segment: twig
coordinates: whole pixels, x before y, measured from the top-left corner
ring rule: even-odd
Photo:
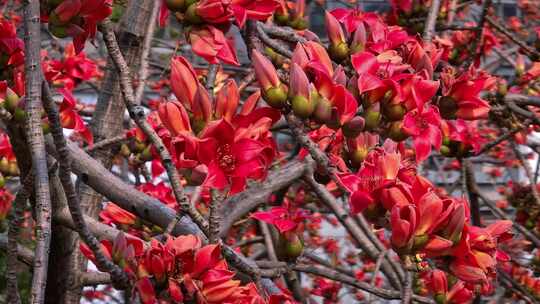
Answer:
[[[221,237],[225,237],[235,222],[246,215],[252,210],[256,208],[260,205],[268,202],[268,197],[273,193],[288,186],[296,181],[303,175],[307,165],[299,161],[292,161],[287,164],[269,173],[265,181],[250,188],[229,198],[223,202],[221,212],[223,216],[220,232]]]
[[[60,122],[59,112],[52,96],[48,83],[44,81],[42,86],[43,94],[43,104],[44,108],[47,113],[52,135],[56,146],[56,150],[58,154],[58,162],[60,166],[60,172],[59,177],[65,192],[68,206],[76,230],[83,241],[90,247],[96,258],[96,263],[99,268],[111,274],[116,287],[123,289],[129,287],[129,279],[122,269],[106,258],[101,250],[101,246],[98,240],[89,230],[83,215],[83,212],[81,208],[79,198],[71,177],[72,172],[71,167],[70,156],[67,145]]]
[[[523,127],[520,127],[513,129],[500,136],[496,139],[495,140],[490,142],[483,147],[479,152],[475,154],[477,156],[487,152],[504,141],[509,139],[514,135],[523,129]]]
[[[513,102],[519,105],[529,105],[537,107],[540,107],[540,97],[536,96],[523,95],[519,94],[508,94],[504,96],[504,100],[508,102],[509,101]]]
[[[41,57],[40,1],[24,1],[24,12],[25,70],[25,108],[27,117],[26,124],[26,132],[31,154],[34,177],[36,224],[36,245],[34,262],[30,303],[35,304],[40,304],[44,302],[44,297],[47,280],[47,275],[51,235],[51,203],[45,146],[41,122]]]
[[[331,280],[340,282],[353,287],[373,294],[384,299],[402,299],[402,294],[398,291],[385,289],[371,286],[369,283],[359,281],[352,277],[343,274],[329,268],[311,265],[297,264],[292,267],[294,270],[327,278]],[[416,295],[412,295],[412,299],[420,303],[436,303],[431,299]]]
[[[218,70],[219,70],[220,66],[219,64],[211,64],[208,69],[205,86],[211,96],[214,96],[214,92],[215,82]]]
[[[278,261],[277,255],[275,249],[270,230],[268,226],[265,222],[261,221],[258,221],[258,224],[262,234],[263,234],[264,240],[267,250],[268,256],[271,261]]]
[[[374,259],[379,255],[379,251],[374,247],[353,218],[337,203],[333,195],[322,185],[316,182],[313,177],[313,169],[308,169],[304,178],[312,189],[320,199],[322,203],[330,209],[356,242],[360,248],[362,248],[370,257]],[[384,263],[382,267],[386,276],[394,287],[398,288],[401,284],[400,278],[391,267],[388,263]]]
[[[16,248],[17,257],[18,261],[19,261],[23,263],[28,267],[32,267],[34,256],[34,255],[33,251],[26,247],[19,244],[15,244],[17,245],[13,248]],[[6,251],[8,251],[9,246],[7,237],[4,235],[0,235],[0,249]],[[9,299],[8,297],[8,303],[11,303]]]
[[[484,26],[489,7],[491,6],[491,0],[483,0],[480,17],[477,26],[476,32],[476,36],[471,45],[471,54],[465,62],[465,66],[468,66],[472,62],[474,62],[477,56],[481,55],[481,51],[483,43],[483,38]],[[480,45],[480,51],[477,50]]]
[[[488,16],[485,17],[486,21],[498,31],[504,35],[517,45],[524,51],[530,55],[528,56],[534,56],[534,58],[540,58],[540,52],[538,52],[528,46],[525,42],[520,39],[519,39],[517,34],[511,32],[502,25],[492,18]]]
[[[82,273],[80,278],[81,280],[81,284],[84,286],[92,286],[104,284],[110,284],[111,282],[111,278],[109,273],[97,272],[84,272],[86,273]]]
[[[303,43],[307,42],[307,39],[297,34],[293,29],[284,27],[267,24],[262,23],[258,21],[258,26],[265,32],[270,35],[281,39],[287,41],[294,43]]]
[[[509,275],[504,270],[498,269],[497,272],[498,276],[504,281],[513,289],[512,292],[521,294],[519,295],[525,302],[530,303],[537,303],[534,299],[536,298],[535,297],[529,293],[529,292],[525,287],[520,284]]]
[[[312,141],[309,137],[303,130],[303,123],[292,113],[286,114],[286,119],[289,125],[289,127],[295,136],[295,137],[302,146],[307,149],[315,161],[317,165],[317,169],[322,170],[332,179],[341,190],[346,193],[349,191],[343,186],[341,180],[337,176],[337,171],[334,165],[330,161],[328,157],[324,152],[320,150],[317,144]]]
[[[141,104],[143,98],[145,86],[148,77],[149,71],[148,66],[150,51],[158,14],[161,4],[156,1],[152,4],[152,10],[145,34],[144,40],[143,40],[139,66],[138,77],[138,83],[135,94],[135,104]]]
[[[480,191],[477,184],[473,181],[471,184],[471,191],[475,192],[478,196],[497,218],[512,221],[514,227],[517,231],[521,233],[537,247],[540,247],[540,239],[532,232],[520,224],[513,220],[497,207],[496,203],[492,201],[484,194]]]
[[[8,233],[7,260],[6,264],[7,298],[8,302],[18,304],[22,302],[18,291],[17,276],[17,260],[19,255],[18,244],[19,231],[24,219],[24,209],[26,202],[32,193],[34,175],[30,171],[24,179],[22,187],[18,192],[12,204],[12,208],[10,217]]]
[[[255,73],[252,71],[250,71],[240,82],[238,86],[239,93],[245,90],[245,88],[249,86],[255,79]]]
[[[538,125],[540,125],[540,120],[536,115],[536,114],[519,106],[515,103],[512,101],[507,101],[506,105],[511,111],[524,117],[528,118],[533,122]]]
[[[423,40],[426,42],[430,42],[435,32],[435,27],[440,7],[440,0],[433,0],[431,4],[430,10],[426,21],[424,30],[423,35]]]
[[[536,185],[534,182],[534,176],[528,162],[524,157],[520,151],[519,151],[516,143],[514,142],[512,146],[513,151],[519,161],[524,169],[526,175],[529,180],[529,182],[534,199],[535,199],[536,205],[540,206],[540,196],[537,189]]]
[[[374,270],[372,273],[372,276],[370,281],[370,285],[374,287],[375,287],[377,276],[380,270],[380,268],[384,259],[388,252],[389,251],[385,250],[383,251],[382,251],[378,258],[377,258]],[[370,303],[371,303],[371,298],[370,300],[371,295],[371,293],[368,297],[367,302]]]
[[[270,47],[280,54],[288,58],[292,58],[292,52],[288,49],[283,46],[283,45],[272,39],[267,35],[262,26],[262,23],[258,22],[257,21],[256,28],[258,35],[262,42]]]
[[[333,265],[328,261],[322,258],[315,254],[307,252],[303,256],[314,262],[329,268],[331,268],[339,272],[349,276],[354,277],[354,272],[341,266],[337,265]]]
[[[413,293],[412,289],[413,279],[413,272],[411,271],[406,271],[405,277],[406,277],[404,286],[402,292],[402,303],[404,304],[408,304],[412,303]]]
[[[216,243],[220,240],[219,233],[221,218],[219,208],[224,198],[222,193],[215,189],[211,189],[211,198],[209,214],[209,239],[210,243]]]
[[[239,241],[232,245],[233,248],[241,247],[249,245],[256,243],[262,242],[265,240],[263,236],[255,236],[255,237],[244,239]]]
[[[120,50],[113,30],[109,21],[104,21],[100,27],[104,38],[105,44],[112,59],[119,73],[120,85],[124,100],[130,116],[149,139],[158,152],[168,175],[176,200],[180,207],[181,211],[189,215],[204,233],[208,235],[208,223],[196,209],[190,204],[181,184],[179,175],[175,167],[169,152],[161,139],[146,120],[146,116],[143,108],[135,104],[135,102],[129,69]],[[179,213],[167,228],[167,232],[171,232],[180,219],[181,215]]]
[[[100,141],[91,146],[88,146],[84,148],[85,152],[90,153],[94,151],[110,147],[108,146],[116,145],[128,140],[128,139],[125,134],[118,136]]]
[[[481,220],[479,207],[478,196],[474,190],[474,186],[476,182],[472,165],[469,160],[462,160],[461,164],[464,176],[466,187],[465,187],[468,193],[469,200],[470,204],[471,214],[471,220],[473,225],[477,226],[481,226]]]

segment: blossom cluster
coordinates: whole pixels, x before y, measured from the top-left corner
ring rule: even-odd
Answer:
[[[164,26],[170,11],[182,23],[190,29],[185,32],[194,53],[204,58],[210,63],[218,63],[220,60],[226,63],[238,65],[234,40],[225,36],[234,22],[240,28],[244,27],[247,20],[259,20],[264,21],[270,17],[278,6],[278,0],[258,0],[254,1],[246,0],[234,0],[230,1],[212,0],[195,1],[185,0],[162,0],[160,19],[160,23]]]
[[[194,183],[219,189],[228,188],[232,194],[244,190],[247,179],[263,180],[270,166],[277,155],[276,147],[269,128],[280,118],[280,112],[268,107],[257,107],[260,97],[258,92],[254,93],[241,104],[239,90],[234,80],[228,80],[216,94],[215,100],[212,100],[207,89],[200,83],[191,64],[184,57],[176,57],[171,62],[170,84],[176,100],[162,102],[159,106],[158,111],[161,129],[157,131],[167,146],[177,167]]]
[[[246,303],[261,304],[286,303],[289,299],[284,295],[273,295],[267,301],[261,296],[254,283],[243,285],[239,280],[235,279],[235,272],[230,269],[226,262],[221,256],[220,246],[215,244],[203,246],[200,239],[196,236],[190,235],[168,238],[163,244],[154,239],[148,244],[137,238],[120,233],[114,242],[102,241],[101,247],[107,258],[119,265],[136,281],[135,286],[138,294],[143,304],[152,304],[158,301],[168,301],[176,303],[193,300],[199,303]],[[81,250],[89,260],[95,261],[93,253],[85,244],[81,244]]]

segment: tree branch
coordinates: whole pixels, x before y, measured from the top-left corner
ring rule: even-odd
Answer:
[[[424,30],[423,35],[423,40],[426,42],[431,42],[432,37],[435,33],[435,29],[437,18],[439,13],[440,5],[440,0],[432,0],[430,10],[426,21]]]
[[[193,220],[206,235],[208,234],[208,223],[190,203],[184,192],[180,182],[180,178],[169,153],[161,139],[146,120],[144,109],[136,104],[129,69],[120,50],[114,33],[111,26],[110,21],[106,21],[101,24],[101,29],[107,49],[118,71],[120,80],[120,85],[126,107],[130,116],[147,137],[157,150],[168,175],[171,186],[177,202],[180,207],[181,211],[189,215]],[[180,219],[179,214],[169,226],[174,228]]]
[[[43,94],[43,104],[44,108],[47,113],[52,135],[53,137],[58,155],[58,161],[60,165],[60,172],[59,176],[65,193],[69,210],[75,225],[75,229],[84,242],[90,247],[96,258],[97,266],[107,272],[111,273],[115,287],[122,288],[127,288],[129,285],[129,279],[122,269],[105,257],[101,250],[100,244],[96,237],[91,233],[84,219],[82,210],[80,206],[80,201],[71,177],[71,173],[70,154],[67,148],[67,144],[63,134],[63,130],[60,124],[60,119],[58,110],[52,96],[48,83],[44,81],[42,86]]]
[[[51,204],[48,173],[44,140],[41,122],[41,63],[40,6],[39,1],[32,1],[26,0],[24,4],[25,78],[25,109],[27,117],[26,124],[26,134],[30,149],[34,174],[36,222],[36,244],[32,283],[31,296],[30,302],[34,304],[40,304],[44,302],[44,297],[47,280],[47,274],[51,233]]]

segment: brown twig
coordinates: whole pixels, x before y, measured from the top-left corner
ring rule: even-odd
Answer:
[[[12,208],[10,216],[9,227],[8,231],[6,271],[7,291],[7,298],[8,302],[18,304],[22,302],[18,291],[17,276],[17,260],[19,255],[18,244],[19,231],[24,219],[24,209],[26,202],[32,193],[34,175],[30,172],[24,179],[21,189],[18,192],[12,204]]]
[[[432,0],[430,10],[426,21],[424,30],[423,35],[423,40],[426,42],[430,42],[435,32],[435,27],[440,7],[440,0]]]
[[[125,134],[118,136],[100,141],[91,146],[88,146],[84,148],[85,152],[90,153],[97,150],[110,147],[111,146],[116,145],[128,140],[128,139]]]
[[[404,304],[408,304],[412,303],[413,293],[412,287],[413,281],[413,272],[411,271],[406,271],[405,277],[405,281],[404,286],[402,292],[402,303]]]
[[[32,267],[34,256],[34,255],[33,251],[28,248],[17,243],[13,248],[16,248],[16,256],[18,260],[19,261],[23,263],[28,267]],[[4,235],[0,235],[0,249],[4,251],[6,251],[11,250],[11,246],[6,236]],[[12,300],[8,298],[8,303],[15,303],[10,301]]]
[[[262,233],[267,250],[268,258],[272,261],[278,261],[278,260],[271,234],[268,224],[262,221],[257,221],[261,232]]]
[[[43,105],[48,117],[51,131],[56,147],[58,155],[58,162],[60,166],[60,172],[59,176],[66,196],[67,202],[71,216],[75,225],[75,229],[83,241],[90,247],[96,258],[96,263],[99,268],[111,274],[116,287],[121,288],[127,288],[129,285],[129,279],[122,269],[110,261],[101,251],[101,246],[98,240],[89,230],[82,211],[79,198],[71,177],[72,172],[71,167],[70,156],[67,145],[60,122],[60,118],[58,110],[49,87],[48,83],[44,81],[42,86],[43,96]]]
[[[255,79],[255,73],[252,71],[250,71],[239,83],[238,88],[239,92],[243,92]]]
[[[152,3],[152,10],[145,33],[144,39],[142,43],[142,46],[139,65],[138,78],[138,82],[135,94],[135,104],[141,104],[143,98],[145,86],[148,77],[149,71],[149,58],[150,52],[158,15],[161,5],[157,2]]]
[[[299,161],[293,161],[269,173],[265,182],[261,183],[249,188],[244,191],[233,196],[224,201],[222,205],[221,212],[223,217],[220,230],[221,237],[225,237],[235,222],[241,218],[247,215],[250,211],[267,202],[270,195],[275,192],[286,187],[299,179],[305,172],[307,165]]]
[[[523,226],[515,221],[514,221],[504,212],[499,208],[497,207],[496,203],[492,201],[483,193],[479,189],[478,185],[474,181],[470,181],[470,185],[471,189],[484,203],[492,212],[497,218],[505,220],[509,220],[513,222],[513,226],[516,230],[522,234],[529,240],[537,247],[540,247],[540,238]]]
[[[339,205],[332,194],[322,185],[316,182],[313,177],[313,169],[307,171],[304,178],[308,184],[320,199],[322,203],[326,206],[335,214],[337,218],[350,234],[360,248],[366,252],[371,258],[375,259],[380,254],[379,252],[365,235],[354,219]],[[390,265],[389,263],[384,263],[382,267],[383,271],[391,284],[397,288],[401,286],[401,281],[399,276]]]
[[[292,51],[291,51],[283,46],[283,45],[269,37],[265,31],[262,26],[262,23],[258,22],[257,21],[256,28],[258,35],[262,42],[270,47],[280,54],[288,58],[292,58]]]
[[[125,104],[130,116],[151,142],[159,153],[161,160],[166,170],[173,192],[182,212],[188,214],[204,233],[208,235],[208,223],[189,201],[183,190],[178,172],[175,167],[170,154],[161,139],[146,120],[146,116],[143,108],[135,104],[135,102],[129,69],[120,50],[113,30],[109,21],[105,21],[100,26],[107,49],[119,73],[121,90],[124,97]],[[176,225],[180,219],[180,214],[174,219],[167,228],[167,232],[170,232]]]
[[[293,113],[288,113],[286,117],[287,122],[296,139],[303,147],[307,149],[315,161],[317,165],[317,169],[323,171],[323,173],[328,175],[345,194],[349,191],[343,186],[341,180],[337,176],[337,171],[334,165],[330,161],[327,155],[320,149],[316,143],[314,143],[304,131],[302,121],[297,118]]]
[[[287,41],[294,43],[303,43],[307,42],[307,39],[299,35],[291,28],[284,27],[258,22],[258,26],[265,32],[270,35],[281,39]]]
[[[86,286],[92,286],[104,284],[110,284],[111,282],[111,277],[109,273],[97,272],[86,272],[81,274],[81,285]]]
[[[250,245],[256,243],[264,242],[264,240],[265,240],[263,236],[257,236],[253,237],[241,240],[232,245],[231,247],[235,248]]]
[[[528,162],[523,155],[518,149],[519,149],[516,143],[510,146],[512,146],[513,151],[519,161],[525,172],[527,177],[529,180],[529,184],[531,188],[531,191],[535,200],[536,204],[536,205],[540,206],[540,195],[537,189],[536,185],[534,181],[534,176],[531,168]]]
[[[48,173],[45,146],[41,121],[41,56],[40,1],[24,1],[24,7],[25,75],[25,109],[27,117],[26,124],[26,132],[31,154],[34,179],[36,222],[36,245],[34,262],[30,304],[40,304],[44,302],[44,296],[47,280],[47,275],[51,235],[51,204]]]
[[[222,193],[215,189],[211,189],[211,199],[209,211],[209,239],[210,243],[217,243],[220,239],[220,234],[219,230],[220,228],[221,216],[219,210],[220,205],[223,201],[224,197]]]
[[[527,45],[528,44],[517,37],[519,36],[515,33],[513,33],[507,29],[501,24],[492,18],[488,16],[485,17],[486,21],[494,28],[508,38],[514,43],[517,45],[530,56],[534,56],[534,58],[540,58],[540,52],[538,52],[533,49]]]
[[[489,8],[491,5],[492,0],[483,0],[482,6],[481,8],[481,12],[477,26],[476,32],[476,36],[473,40],[471,44],[471,55],[465,62],[464,66],[470,65],[470,63],[475,61],[478,56],[481,56],[481,51],[483,44],[483,38],[484,26],[488,12]]]
[[[511,289],[512,287],[512,292],[520,294],[520,297],[527,303],[536,303],[538,302],[534,300],[535,298],[525,287],[520,284],[504,271],[504,270],[499,269],[498,268],[497,273],[501,280],[506,282]]]
[[[477,226],[481,226],[481,220],[479,203],[477,194],[474,190],[474,186],[476,183],[473,167],[469,160],[462,160],[461,163],[462,168],[467,191],[470,205],[471,213],[471,220],[473,225]]]
[[[355,273],[351,270],[338,265],[333,265],[328,261],[322,258],[317,255],[312,253],[306,252],[303,256],[316,263],[335,270],[339,272],[349,276],[354,277]]]
[[[292,267],[293,270],[327,278],[334,281],[337,281],[355,288],[368,292],[384,299],[402,299],[402,294],[398,291],[385,289],[372,286],[368,283],[356,280],[356,279],[329,268],[311,265],[297,264]],[[412,295],[413,300],[419,303],[436,303],[431,299],[416,295]]]
[[[214,90],[216,77],[218,72],[220,68],[220,64],[211,64],[208,69],[207,73],[205,86],[211,96],[214,96]]]

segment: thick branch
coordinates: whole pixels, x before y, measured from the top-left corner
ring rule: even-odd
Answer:
[[[31,153],[34,174],[36,222],[36,244],[32,283],[31,303],[43,303],[47,278],[47,273],[51,235],[51,205],[49,183],[44,140],[41,122],[41,71],[40,2],[36,1],[25,1],[24,5],[25,53],[25,108],[27,117],[26,126],[26,133]]]
[[[298,161],[293,161],[274,171],[269,174],[264,182],[248,189],[229,198],[223,202],[221,210],[223,217],[220,232],[220,237],[225,237],[234,223],[241,218],[260,205],[267,202],[271,194],[291,184],[297,180],[303,175],[307,165]]]

